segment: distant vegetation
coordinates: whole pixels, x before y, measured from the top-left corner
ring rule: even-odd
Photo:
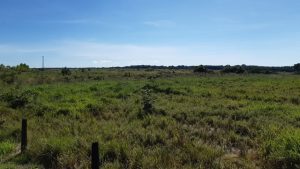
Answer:
[[[289,67],[262,67],[241,65],[237,66],[211,66],[203,65],[192,67],[181,66],[175,67],[137,66],[121,68],[74,68],[30,69],[25,63],[14,67],[0,65],[0,168],[17,168],[21,166],[65,169],[66,168],[90,168],[90,150],[92,142],[98,141],[100,145],[100,156],[103,168],[129,169],[178,168],[247,169],[263,168],[286,169],[295,169],[300,167],[300,76],[298,72],[299,64]],[[28,120],[28,150],[24,154],[16,156],[2,164],[1,161],[18,150],[20,141],[20,129],[22,113]]]
[[[202,65],[199,66],[194,69],[194,72],[199,73],[207,73],[208,71],[206,67]]]
[[[125,67],[123,68],[134,69],[166,69],[185,70],[195,70],[200,67],[204,67],[206,70],[217,71],[223,71],[227,72],[234,73],[239,69],[246,72],[251,73],[265,73],[269,74],[269,73],[288,72],[294,72],[300,68],[296,69],[296,66],[300,64],[295,64],[295,66],[272,67],[262,66],[242,65],[238,65],[232,66],[228,65],[222,66],[223,65],[217,66],[208,65],[192,66],[183,66],[185,65],[177,66],[157,66],[143,65],[131,66]]]
[[[62,69],[61,72],[63,76],[71,75],[71,70],[66,67]]]
[[[300,71],[300,63],[294,65],[294,70],[299,73]]]

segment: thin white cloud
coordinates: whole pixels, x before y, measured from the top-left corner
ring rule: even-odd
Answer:
[[[147,21],[143,22],[143,24],[149,26],[158,28],[167,27],[171,27],[175,26],[175,22],[174,22],[170,20],[158,20],[154,21]]]
[[[93,64],[97,64],[100,63],[96,60],[93,60],[92,62]]]
[[[211,18],[211,20],[216,26],[221,31],[252,31],[266,29],[272,26],[272,24],[271,23],[261,22],[247,22],[239,20],[240,19],[225,17],[214,17],[216,18]]]
[[[103,24],[105,23],[99,20],[89,19],[71,19],[69,20],[55,20],[41,21],[42,23],[53,24]]]

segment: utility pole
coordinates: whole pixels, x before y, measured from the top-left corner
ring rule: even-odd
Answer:
[[[44,82],[44,71],[45,67],[44,60],[44,56],[42,56],[42,63],[41,74],[41,78],[43,84]]]
[[[43,71],[45,67],[44,62],[44,56],[42,56],[42,69]]]

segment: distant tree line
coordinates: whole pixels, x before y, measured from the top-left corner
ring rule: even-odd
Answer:
[[[87,68],[87,70],[96,69],[112,69],[110,68],[117,69],[138,69],[136,70],[143,69],[151,70],[160,69],[183,70],[191,70],[195,72],[196,73],[208,73],[212,71],[220,71],[224,73],[238,73],[238,74],[247,72],[248,73],[262,73],[266,74],[280,72],[293,72],[300,73],[300,63],[298,63],[293,66],[268,66],[242,65],[233,65],[235,66],[227,65],[211,65],[189,66],[182,65],[174,66],[167,66],[145,65],[136,65],[121,67],[99,68]],[[15,70],[19,72],[23,72],[30,71],[30,67],[26,64],[22,63],[16,66],[6,66],[2,64],[0,64],[0,71],[7,70]],[[60,69],[62,74],[62,75],[66,76],[71,74],[71,70],[74,69],[81,69],[83,73],[84,72],[84,68],[69,68],[63,67],[65,68],[48,68],[51,69]]]
[[[294,65],[294,70],[298,73],[300,73],[300,63],[298,63]]]
[[[206,73],[212,71],[220,71],[224,73],[246,73],[244,72],[251,73],[262,73],[266,74],[280,72],[300,72],[300,63],[299,63],[292,66],[281,66],[283,67],[277,66],[265,66],[245,65],[233,65],[235,66],[227,65],[210,65],[190,66],[186,66],[182,65],[176,66],[163,66],[143,65],[136,65],[123,67],[122,68],[129,69],[164,69],[185,70],[192,70],[197,73],[197,72]],[[121,68],[121,67],[114,67],[117,68]]]
[[[31,71],[30,70],[30,69],[29,65],[25,64],[26,63],[22,63],[16,66],[11,66],[13,67],[9,66],[6,66],[2,64],[0,64],[0,70],[9,70],[7,69],[15,70],[21,72]]]

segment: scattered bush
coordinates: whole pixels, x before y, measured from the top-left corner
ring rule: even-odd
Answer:
[[[196,68],[194,70],[195,73],[207,73],[208,72],[207,68],[202,65],[201,65]]]
[[[300,71],[300,63],[298,63],[294,65],[294,70],[299,73]]]
[[[234,66],[226,65],[222,71],[224,73],[234,73],[241,74],[246,72],[245,68],[244,68],[241,66]]]
[[[68,76],[71,75],[71,70],[68,68],[66,67],[61,70],[61,74],[64,76]]]
[[[298,168],[300,165],[300,130],[295,130],[297,131],[289,131],[281,133],[275,138],[266,141],[263,146],[262,150],[263,156],[264,156],[268,166],[272,168],[285,169],[289,169]]]
[[[16,72],[12,71],[5,71],[1,74],[0,75],[0,79],[4,82],[8,84],[12,84],[16,81],[17,77],[17,76]]]
[[[119,162],[120,162],[123,169],[128,169],[130,164],[130,160],[127,153],[123,147],[121,147],[120,150],[119,158]]]
[[[74,149],[76,141],[72,139],[67,137],[62,137],[60,138],[47,138],[47,140],[43,140],[39,139],[40,143],[39,141],[35,146],[30,149],[29,148],[29,153],[33,160],[34,160],[41,164],[46,168],[58,168],[59,163],[58,162],[59,157],[64,153],[73,149]]]
[[[113,145],[108,145],[108,148],[107,146],[103,156],[103,162],[114,162],[116,159],[117,161],[118,155],[117,147]]]
[[[34,110],[35,115],[41,117],[47,114],[49,114],[53,112],[53,109],[47,105],[43,105],[41,104],[39,105],[34,107],[33,112]]]
[[[19,72],[25,72],[30,70],[29,66],[27,64],[23,63],[22,63],[18,65],[17,65],[15,69]]]
[[[37,92],[28,90],[28,91],[19,92],[19,91],[12,90],[8,92],[1,95],[1,100],[8,102],[10,107],[15,109],[17,108],[21,108],[25,106],[29,102],[34,100],[38,94]]]
[[[56,115],[60,115],[67,116],[71,114],[71,110],[67,109],[59,109],[56,113]]]
[[[142,118],[153,113],[155,111],[154,109],[153,102],[154,102],[149,89],[146,89],[141,92],[143,92],[142,95],[142,110],[139,111],[138,116],[140,118]]]
[[[103,114],[103,110],[102,106],[94,104],[87,104],[86,107],[87,111],[93,115],[94,116],[101,116]]]
[[[14,150],[15,146],[14,144],[8,141],[1,141],[0,144],[0,160],[2,156],[6,155]]]

